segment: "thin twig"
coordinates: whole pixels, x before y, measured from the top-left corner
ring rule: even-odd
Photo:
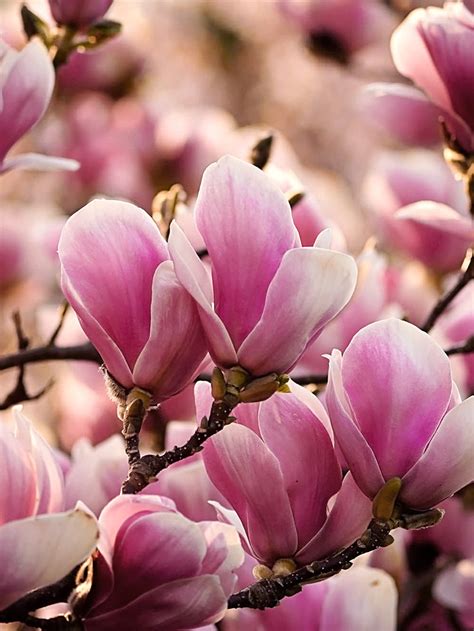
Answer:
[[[474,335],[470,336],[463,344],[455,346],[445,350],[446,355],[467,354],[474,353]]]
[[[88,361],[101,364],[102,360],[95,348],[89,342],[77,345],[64,347],[47,345],[0,357],[0,371],[29,364],[50,361],[61,361],[65,360],[84,361]]]
[[[470,250],[466,256],[467,265],[463,264],[464,269],[455,285],[443,296],[439,300],[431,312],[421,328],[423,331],[428,332],[433,328],[438,319],[444,312],[454,299],[469,282],[474,279],[474,261],[473,252]]]
[[[402,515],[398,518],[385,521],[373,519],[362,536],[347,548],[327,559],[311,563],[285,576],[262,580],[231,596],[228,601],[229,609],[242,608],[264,609],[277,606],[283,598],[294,595],[299,592],[304,584],[323,580],[351,567],[354,559],[375,549],[389,545],[394,541],[389,532],[395,528],[414,529],[433,525],[439,521],[443,513],[437,509],[414,515]]]
[[[130,469],[128,477],[122,485],[122,494],[136,494],[154,480],[159,473],[171,465],[185,459],[202,450],[202,444],[209,438],[223,429],[225,425],[229,423],[232,410],[237,404],[239,400],[226,396],[225,400],[213,401],[209,418],[204,417],[199,427],[185,444],[181,446],[177,446],[161,455],[145,455],[135,462]]]

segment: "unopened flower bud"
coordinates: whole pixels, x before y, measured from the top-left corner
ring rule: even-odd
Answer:
[[[281,577],[286,576],[290,574],[298,568],[294,560],[290,558],[282,558],[284,559],[279,559],[273,564],[272,571],[275,576],[279,576]]]
[[[273,573],[271,569],[265,565],[261,564],[257,564],[253,569],[252,572],[255,579],[258,580],[269,579],[273,577]]]
[[[235,388],[240,389],[248,383],[250,376],[246,370],[240,366],[233,366],[229,371],[227,377],[227,383]]]
[[[211,381],[211,387],[212,397],[216,400],[222,400],[226,392],[226,382],[223,374],[221,370],[217,367],[215,367],[212,374]]]
[[[241,402],[249,403],[252,402],[260,402],[266,400],[273,394],[279,390],[280,386],[279,376],[275,373],[270,374],[265,376],[251,381],[240,394],[240,398]]]

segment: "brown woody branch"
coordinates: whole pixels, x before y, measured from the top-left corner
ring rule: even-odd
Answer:
[[[474,259],[472,251],[468,251],[465,261],[465,267],[454,286],[440,298],[424,323],[421,328],[423,331],[428,332],[433,328],[438,319],[445,311],[451,303],[461,291],[470,281],[474,279]]]
[[[395,528],[414,529],[427,527],[436,524],[441,518],[444,512],[434,509],[423,513],[410,513],[391,520],[372,520],[363,535],[347,548],[327,559],[311,563],[285,576],[262,580],[232,595],[227,602],[230,609],[243,608],[262,609],[276,607],[282,599],[293,595],[299,592],[305,584],[321,581],[337,574],[342,571],[350,568],[354,559],[378,548],[390,545],[393,541],[390,531]]]

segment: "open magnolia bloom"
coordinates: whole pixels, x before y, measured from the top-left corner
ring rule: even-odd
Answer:
[[[110,374],[124,388],[140,387],[150,392],[156,401],[161,401],[177,393],[192,381],[206,353],[205,340],[195,302],[177,280],[166,243],[153,219],[143,210],[127,202],[100,199],[93,201],[72,216],[65,225],[59,243],[62,290],[78,316],[83,330],[100,353]]]
[[[85,27],[102,18],[112,4],[113,0],[49,0],[50,9],[53,16],[57,23],[77,27]]]
[[[46,586],[61,579],[85,559],[94,549],[98,540],[98,528],[96,519],[84,505],[78,503],[75,508],[67,512],[61,512],[63,505],[63,486],[62,475],[51,449],[25,418],[17,411],[15,415],[15,428],[12,432],[6,425],[0,423],[0,460],[2,464],[2,491],[0,495],[0,562],[2,569],[0,577],[0,612],[30,591]]]
[[[218,621],[223,617],[227,606],[227,599],[233,591],[237,578],[233,571],[243,563],[244,556],[235,528],[218,522],[192,522],[177,512],[172,501],[157,495],[118,496],[104,508],[99,519],[102,534],[96,571],[97,588],[89,598],[85,624],[86,631],[128,631],[131,627],[146,631],[154,631],[159,628],[169,631],[198,627]]]
[[[288,394],[274,394],[271,398],[259,404],[258,415],[259,435],[247,426],[235,423],[209,440],[205,445],[203,456],[209,478],[235,511],[230,511],[216,505],[222,516],[238,528],[248,552],[256,559],[270,568],[280,559],[292,559],[298,566],[323,558],[350,544],[362,534],[371,517],[371,504],[358,489],[349,473],[344,478],[326,425],[325,412],[319,413],[313,405],[307,405],[300,395]]]
[[[449,359],[434,340],[415,326],[397,319],[388,319],[369,325],[356,334],[342,356],[339,350],[334,350],[331,356],[326,402],[338,445],[357,484],[368,497],[374,498],[385,482],[395,477],[401,478],[402,484],[399,499],[407,507],[419,510],[431,508],[469,483],[474,479],[474,459],[472,455],[474,447],[474,396],[462,402],[452,380]]]
[[[28,169],[57,169],[76,170],[79,165],[75,160],[50,157],[32,153],[19,155],[6,159],[6,155],[14,144],[24,136],[43,116],[49,104],[54,86],[54,70],[46,48],[37,41],[29,42],[19,53],[0,39],[0,173],[19,168]]]
[[[321,247],[317,243],[327,245],[327,235],[324,231],[313,247],[303,247],[292,219],[290,206],[284,195],[265,173],[252,165],[230,156],[226,156],[206,169],[195,206],[196,223],[209,253],[212,270],[212,282],[204,265],[200,260],[180,227],[172,222],[169,246],[177,277],[197,303],[210,354],[217,365],[228,368],[238,364],[257,377],[272,372],[283,373],[289,370],[324,327],[348,302],[355,288],[357,271],[356,264],[350,256]]]
[[[474,15],[460,2],[447,2],[443,8],[433,7],[412,11],[392,35],[391,48],[394,62],[399,72],[414,81],[440,110],[450,132],[466,152],[474,151],[474,113],[472,105],[474,96],[474,65],[472,61],[472,53],[474,45]]]

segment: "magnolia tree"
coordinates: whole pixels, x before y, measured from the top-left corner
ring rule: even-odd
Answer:
[[[309,156],[304,167],[281,134],[241,128],[224,110],[185,110],[183,94],[172,104],[152,71],[160,38],[145,41],[148,28],[134,3],[91,0],[49,0],[49,6],[6,3],[4,40],[0,42],[0,168],[3,175],[0,286],[5,315],[12,312],[18,350],[7,317],[2,316],[4,395],[0,420],[0,626],[95,631],[217,629],[228,631],[324,631],[465,630],[474,628],[474,261],[474,5],[466,0],[403,13],[406,2],[283,0],[239,10],[231,18],[214,3],[176,8],[159,1],[149,15],[165,42],[161,51],[177,82],[180,28],[186,31],[189,64],[213,41],[230,87],[252,73],[240,56],[270,50],[269,63],[289,63],[275,41],[256,34],[251,22],[291,40],[292,73],[332,77],[352,91],[352,116],[363,131],[352,140],[351,155],[364,146],[360,136],[372,137],[371,156],[356,178],[342,159],[339,168]],[[341,211],[342,174],[352,186],[343,203],[364,209],[356,215]],[[394,68],[370,65],[386,47],[389,35]],[[54,388],[34,386],[53,360]],[[65,299],[58,324],[46,306],[59,303]],[[212,53],[201,71],[219,77]],[[296,117],[307,115],[292,85]],[[332,199],[320,164],[332,170]],[[194,87],[217,97],[203,76]],[[339,120],[332,152],[346,133]],[[206,18],[205,38],[194,31]],[[20,14],[27,43],[20,43]],[[315,133],[310,120],[303,135]],[[70,171],[46,176],[42,170]],[[295,146],[306,146],[294,133]]]

